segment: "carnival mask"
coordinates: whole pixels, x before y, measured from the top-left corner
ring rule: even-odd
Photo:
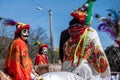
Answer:
[[[21,35],[24,40],[26,40],[28,38],[29,34],[29,30],[28,29],[24,29],[22,30],[21,31]]]
[[[47,54],[48,52],[48,48],[44,47],[43,46],[41,54],[42,53],[43,54]]]

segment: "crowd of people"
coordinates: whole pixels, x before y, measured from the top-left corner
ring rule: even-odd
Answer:
[[[49,72],[49,60],[47,55],[48,53],[48,48],[49,50],[48,44],[41,44],[38,40],[37,44],[39,45],[38,53],[35,59],[34,67],[32,61],[30,58],[28,53],[27,40],[29,36],[30,26],[29,24],[20,23],[13,20],[5,20],[3,24],[5,26],[16,26],[16,29],[14,38],[11,42],[9,46],[7,51],[7,55],[4,70],[4,72],[10,76],[12,80],[38,80],[36,79],[43,80],[70,80],[110,80],[111,78],[111,71],[114,71],[111,67],[113,63],[109,61],[111,60],[110,56],[106,55],[106,53],[109,54],[103,50],[99,37],[96,31],[96,30],[91,27],[92,21],[92,12],[95,0],[87,0],[84,4],[75,10],[70,13],[70,14],[73,18],[71,19],[69,23],[69,27],[65,30],[61,32],[59,47],[59,57],[61,62],[62,68],[60,72]],[[115,39],[115,44],[113,45],[119,47],[119,30],[120,24],[118,20],[117,24],[118,22],[117,29],[113,29],[114,25],[109,23],[107,23],[108,20],[102,18],[101,20],[106,21],[106,26],[110,26],[112,32],[112,30],[114,30],[113,35]],[[101,30],[106,29],[100,27],[104,25],[100,25],[99,28]],[[36,65],[38,67],[39,64],[39,69],[35,69]],[[120,20],[120,16],[116,19]]]

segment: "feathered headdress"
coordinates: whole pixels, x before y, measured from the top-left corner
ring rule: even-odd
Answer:
[[[116,39],[118,36],[119,31],[120,33],[120,15],[119,10],[113,9],[109,9],[107,10],[109,13],[107,17],[99,17],[98,13],[96,16],[100,22],[101,20],[102,22],[100,25],[99,23],[98,30],[101,31],[109,33],[112,39]]]
[[[16,26],[15,36],[16,34],[17,36],[17,33],[23,29],[30,29],[30,25],[29,24],[25,24],[18,22],[15,21],[11,19],[8,19],[0,17],[0,20],[3,20],[2,23],[3,26]]]
[[[72,12],[71,11],[71,16],[72,16],[78,19],[81,24],[83,24],[90,25],[91,21],[92,13],[93,3],[97,0],[87,0],[87,2],[84,2],[86,3],[82,6],[78,8]]]
[[[33,41],[32,43],[34,46],[42,44],[38,41]]]
[[[48,45],[44,43],[42,43],[38,41],[34,41],[31,43],[35,46],[38,45],[39,47],[39,49],[43,47],[49,48],[48,47]]]

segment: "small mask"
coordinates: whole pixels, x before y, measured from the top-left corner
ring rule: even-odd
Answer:
[[[41,54],[42,53],[43,54],[47,54],[48,52],[48,48],[44,47],[43,46]]]
[[[22,38],[27,39],[29,36],[29,30],[27,29],[23,29],[22,31],[21,29],[21,34]]]

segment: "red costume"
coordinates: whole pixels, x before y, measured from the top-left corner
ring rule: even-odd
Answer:
[[[27,38],[29,35],[29,33],[30,25],[26,24],[19,23],[12,20],[5,20],[4,25],[7,26],[11,26],[16,25],[15,38],[11,43],[9,47],[8,46],[7,56],[5,64],[5,69],[12,79],[13,80],[31,80],[32,63],[32,62],[29,56],[28,52],[27,43],[26,45]]]
[[[39,51],[39,53],[36,57],[35,61],[35,65],[39,65],[37,64],[44,65],[48,65],[48,56],[47,58],[46,54],[48,51],[47,52],[48,46],[47,44],[40,44]]]
[[[31,76],[30,75],[32,68],[32,62],[29,57],[28,53],[28,49],[26,44],[21,38],[17,38],[19,39],[14,40],[11,44],[8,49],[8,53],[5,65],[8,71],[8,73],[12,78],[12,80],[31,80]]]
[[[36,56],[35,65],[41,64],[44,65],[46,65],[48,64],[48,60],[47,56],[40,54],[39,54]]]

